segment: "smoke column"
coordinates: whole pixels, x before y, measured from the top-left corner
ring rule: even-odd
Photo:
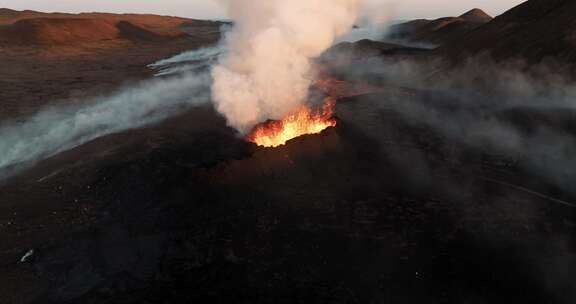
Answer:
[[[242,133],[248,132],[254,125],[267,119],[280,119],[305,103],[309,88],[315,78],[311,61],[331,46],[337,37],[349,31],[356,21],[360,8],[360,0],[219,0],[225,5],[229,16],[235,21],[235,28],[227,35],[225,43],[228,52],[220,58],[219,62],[212,70],[213,82],[212,93],[217,110],[227,118],[228,124]]]

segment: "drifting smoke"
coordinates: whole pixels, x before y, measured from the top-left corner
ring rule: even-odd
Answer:
[[[110,97],[97,99],[82,107],[61,107],[43,111],[23,123],[9,123],[0,128],[0,180],[38,161],[105,135],[139,127],[156,122],[186,110],[193,106],[209,100],[209,75],[187,74],[168,79],[159,79],[145,82],[138,86],[122,90]]]
[[[447,68],[442,62],[402,61],[387,60],[375,57],[352,65],[347,60],[343,60],[344,67],[336,72],[350,79],[387,84],[382,94],[376,94],[370,112],[391,111],[413,124],[422,124],[447,138],[460,142],[491,155],[510,160],[535,176],[543,177],[547,182],[572,195],[576,194],[572,183],[576,176],[576,141],[574,137],[576,128],[571,118],[576,110],[576,84],[562,74],[555,64],[549,62],[540,66],[529,66],[519,61],[495,64],[490,59],[480,56],[469,60],[457,67]],[[363,128],[368,122],[352,121],[359,128]],[[383,131],[366,131],[368,133],[382,135]],[[399,93],[393,88],[411,88]]]
[[[158,71],[154,76],[164,76],[189,72],[199,72],[209,67],[213,63],[214,63],[223,51],[222,47],[219,45],[212,46],[184,52],[172,57],[158,61],[147,66]]]
[[[269,119],[280,119],[304,104],[307,98],[308,90],[314,79],[312,60],[331,46],[337,37],[347,32],[352,28],[360,10],[360,0],[222,0],[230,16],[235,22],[235,29],[226,36],[227,53],[220,58],[219,64],[214,67],[212,72],[213,82],[212,94],[217,110],[227,118],[229,125],[244,133],[256,124]]]
[[[391,4],[386,0],[363,0],[361,4],[361,14],[358,19],[353,30],[346,34],[336,39],[336,43],[345,42],[354,42],[365,39],[380,41],[385,37],[389,28],[394,23],[391,23],[392,17],[391,13],[393,12]]]

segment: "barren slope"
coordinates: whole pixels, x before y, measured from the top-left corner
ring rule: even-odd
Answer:
[[[473,30],[485,23],[490,21],[493,18],[480,9],[473,9],[458,17],[447,17],[434,20],[419,19],[397,25],[392,28],[389,38],[399,40],[403,40],[408,42],[440,45],[452,41],[457,41]]]
[[[180,18],[149,15],[124,15],[92,13],[88,14],[48,14],[29,11],[20,12],[0,8],[0,20],[5,20],[4,25],[0,25],[0,121],[29,115],[50,104],[66,102],[77,102],[91,97],[109,93],[119,86],[151,76],[152,72],[147,68],[148,64],[184,51],[215,43],[220,37],[221,23]]]
[[[517,58],[525,60],[532,64],[547,59],[572,64],[576,58],[576,7],[576,2],[569,0],[530,0],[512,9],[469,34],[460,41],[455,41],[440,48],[438,52],[450,59],[464,59],[470,56],[485,53],[498,60]]]

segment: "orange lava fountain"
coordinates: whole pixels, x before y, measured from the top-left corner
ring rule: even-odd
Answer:
[[[260,146],[269,147],[277,147],[283,145],[288,141],[294,138],[308,134],[317,134],[328,128],[336,126],[337,122],[332,116],[335,103],[332,99],[327,98],[322,108],[314,111],[308,107],[304,106],[292,114],[279,121],[267,121],[256,126],[247,136],[247,140]]]

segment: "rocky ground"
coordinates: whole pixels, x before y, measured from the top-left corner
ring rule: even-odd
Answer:
[[[359,97],[342,101],[338,106],[339,126],[318,136],[299,138],[278,149],[261,149],[239,139],[209,107],[202,107],[153,127],[109,136],[52,158],[2,188],[2,286],[9,286],[4,298],[11,303],[169,303],[185,301],[236,302],[318,302],[465,303],[471,300],[481,303],[571,303],[573,252],[574,209],[542,194],[571,199],[541,177],[525,171],[519,157],[494,154],[445,135],[440,131],[404,117],[393,109],[379,106],[397,99],[428,103],[433,97],[396,92]],[[34,253],[22,263],[18,261],[32,249]]]

